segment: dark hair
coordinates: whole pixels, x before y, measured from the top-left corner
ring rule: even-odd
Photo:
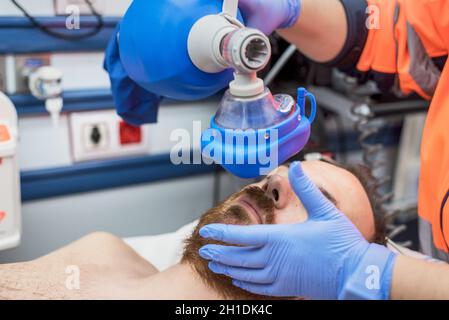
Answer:
[[[386,241],[386,216],[387,212],[383,205],[382,197],[378,190],[378,180],[373,174],[371,169],[365,165],[361,164],[353,164],[341,165],[333,163],[333,164],[346,170],[354,175],[359,180],[367,195],[374,215],[375,233],[371,241],[378,244],[385,245]]]

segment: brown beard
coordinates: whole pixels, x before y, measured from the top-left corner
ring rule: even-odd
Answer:
[[[255,295],[234,286],[230,278],[222,275],[218,275],[212,272],[208,266],[208,261],[200,257],[198,252],[201,247],[207,244],[224,244],[220,242],[208,240],[203,238],[199,235],[199,231],[203,226],[214,223],[220,223],[238,225],[248,225],[252,224],[251,220],[246,211],[240,206],[232,203],[237,199],[242,196],[248,197],[254,201],[260,210],[262,220],[264,224],[272,224],[274,219],[274,203],[272,199],[266,196],[264,191],[257,187],[249,187],[235,194],[217,206],[209,210],[201,217],[199,222],[191,236],[186,240],[186,244],[183,255],[182,263],[189,263],[205,284],[221,295],[226,299],[248,300],[273,299],[272,297]]]

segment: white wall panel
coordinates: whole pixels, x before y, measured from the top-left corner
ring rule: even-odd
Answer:
[[[63,86],[64,90],[80,90],[102,88],[109,88],[110,86],[108,75],[103,68],[104,53],[102,52],[95,53],[53,54],[51,57],[51,62],[52,66],[56,67],[63,71],[64,76],[63,81]]]
[[[54,167],[72,165],[71,158],[69,140],[68,121],[67,117],[63,115],[60,119],[58,128],[54,128],[51,121],[50,116],[44,116],[19,119],[19,132],[20,136],[19,149],[19,162],[22,170],[27,170]]]

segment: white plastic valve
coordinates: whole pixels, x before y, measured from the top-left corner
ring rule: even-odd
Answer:
[[[230,68],[235,69],[235,77],[230,86],[231,94],[240,97],[254,97],[263,93],[265,88],[263,81],[257,77],[257,72],[263,69],[268,63],[271,56],[271,46],[269,40],[261,31],[251,28],[247,28],[237,19],[238,13],[238,0],[224,0],[221,14],[211,15],[204,16],[195,23],[190,31],[188,39],[188,50],[190,59],[197,68],[206,73],[218,73]]]
[[[45,100],[45,104],[46,110],[50,113],[53,124],[56,128],[58,126],[60,114],[63,107],[63,102],[62,95],[63,91],[62,84],[63,75],[62,71],[57,68],[49,66],[45,66],[39,68],[29,76],[29,87],[32,95],[41,100]]]
[[[52,122],[54,127],[58,127],[59,123],[60,114],[62,110],[63,106],[63,101],[62,97],[57,97],[53,98],[50,98],[46,100],[45,101],[45,105],[46,109],[50,114]]]
[[[235,18],[237,17],[238,7],[238,0],[224,0],[223,5],[223,10],[222,8],[223,14],[224,14],[229,16],[233,18]]]

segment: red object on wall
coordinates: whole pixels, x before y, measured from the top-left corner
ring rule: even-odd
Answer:
[[[6,219],[6,212],[2,211],[0,211],[0,222],[1,224],[2,220],[4,220],[5,217]]]
[[[126,123],[126,122],[122,121],[121,123],[120,121],[120,133],[119,131],[121,145],[136,144],[140,144],[142,141],[142,132],[141,127],[137,127]]]

